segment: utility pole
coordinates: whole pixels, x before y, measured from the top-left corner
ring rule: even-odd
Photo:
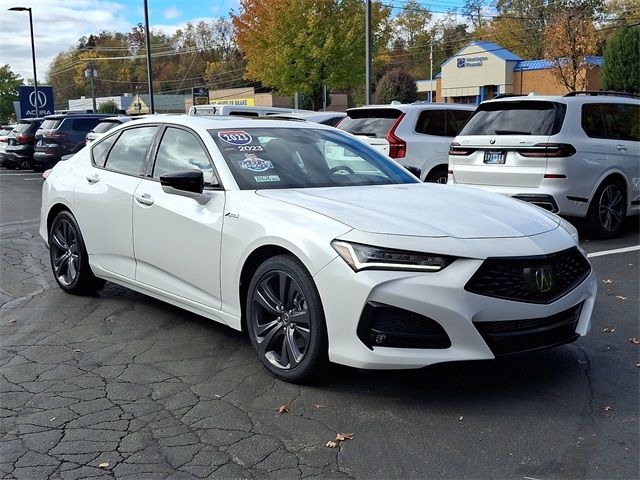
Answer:
[[[365,55],[366,59],[365,78],[365,104],[367,105],[371,104],[371,30],[371,0],[366,0],[365,30]]]
[[[92,105],[93,113],[97,112],[96,96],[95,93],[94,76],[96,75],[96,71],[93,68],[92,62],[88,62],[88,67],[85,71],[85,77],[90,77],[90,82],[92,101]]]
[[[327,89],[326,84],[323,84],[323,111],[326,111],[327,105]]]
[[[148,4],[147,0],[144,0],[145,33],[146,39],[146,55],[147,59],[148,81],[148,87],[150,99],[150,103],[149,105],[151,114],[155,113],[153,92],[152,75],[151,57],[150,42],[149,21],[148,12]]]
[[[430,44],[430,74],[429,95],[429,102],[432,103],[433,101],[433,41],[431,41]]]

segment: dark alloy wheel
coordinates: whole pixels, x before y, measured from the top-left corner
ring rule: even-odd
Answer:
[[[326,363],[326,331],[323,312],[317,290],[309,273],[297,259],[282,255],[267,260],[257,270],[250,284],[247,299],[247,324],[252,343],[264,365],[277,376],[285,380],[295,382],[307,380],[316,375]]]
[[[620,182],[613,180],[609,180],[604,182],[598,189],[595,194],[588,211],[587,218],[591,232],[595,235],[602,238],[611,238],[620,234],[625,220],[627,207],[625,187]]]
[[[55,217],[49,233],[50,257],[54,277],[59,286],[66,292],[74,294],[86,294],[93,293],[104,285],[105,281],[95,277],[91,271],[88,262],[88,257],[80,231],[74,217],[67,211],[62,211]]]
[[[446,184],[448,180],[448,172],[446,168],[438,168],[433,171],[425,178],[425,182],[431,183]]]

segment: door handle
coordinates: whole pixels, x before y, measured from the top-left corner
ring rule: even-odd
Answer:
[[[143,194],[135,194],[134,196],[137,202],[143,205],[149,206],[153,205],[154,201],[149,194],[145,193]]]
[[[100,181],[98,174],[94,174],[92,175],[88,175],[87,174],[86,179],[89,184],[94,184]]]
[[[617,145],[616,147],[618,151],[622,151],[626,152],[627,150],[627,148],[623,145]]]

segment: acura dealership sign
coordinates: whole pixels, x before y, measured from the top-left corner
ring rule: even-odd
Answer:
[[[37,95],[33,86],[19,86],[19,93],[21,118],[36,117],[36,103],[39,116],[50,115],[54,113],[54,101],[53,88],[50,86],[38,86]]]

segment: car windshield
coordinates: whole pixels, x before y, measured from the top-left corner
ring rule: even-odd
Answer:
[[[541,101],[498,101],[481,104],[468,122],[463,128],[459,135],[554,135],[560,131],[564,117],[566,106],[557,102]]]
[[[338,128],[355,135],[359,135],[377,138],[386,138],[389,131],[403,112],[394,108],[364,108],[362,109],[350,110],[347,117],[339,123]]]
[[[356,140],[338,131],[303,128],[249,128],[245,129],[232,129],[209,130],[238,184],[241,189],[266,189],[332,187],[415,183],[419,181],[393,163],[390,159]]]
[[[31,125],[31,123],[25,123],[27,122],[23,123],[20,123],[15,127],[13,131],[18,134],[27,131]]]

